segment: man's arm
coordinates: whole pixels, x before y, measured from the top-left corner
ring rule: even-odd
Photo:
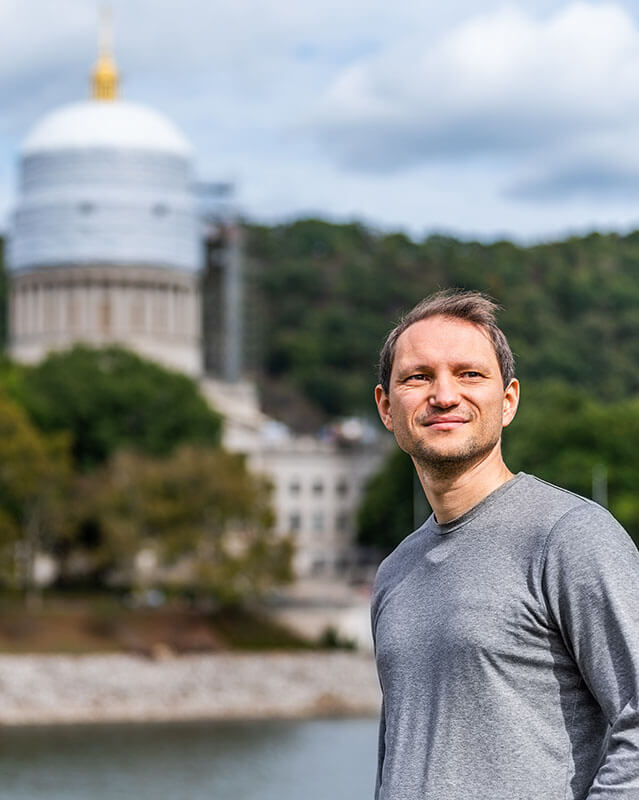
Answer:
[[[374,800],[379,800],[381,792],[383,770],[385,755],[385,736],[386,732],[385,707],[383,688],[378,668],[378,676],[382,693],[382,698],[379,722],[377,764],[377,769],[375,787]],[[377,665],[377,617],[379,612],[381,599],[383,595],[380,589],[384,564],[379,567],[374,584],[371,599],[371,629],[375,659]]]
[[[544,566],[543,585],[549,609],[587,685],[609,722],[610,732],[606,749],[586,800],[639,800],[639,714],[637,704],[639,696],[639,553],[627,534],[607,512],[594,504],[588,504],[569,512],[557,524],[549,538]]]
[[[382,773],[385,754],[385,715],[384,702],[382,701],[380,716],[379,727],[378,754],[377,776],[376,777],[375,792],[374,799],[378,800],[380,794],[382,779]]]

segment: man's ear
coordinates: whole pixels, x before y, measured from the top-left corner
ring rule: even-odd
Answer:
[[[512,379],[511,381],[504,391],[503,414],[503,426],[506,427],[511,423],[515,416],[518,407],[520,394],[520,386],[517,379]]]
[[[375,399],[379,415],[383,424],[390,431],[394,430],[393,429],[392,417],[389,398],[380,383],[375,387]]]

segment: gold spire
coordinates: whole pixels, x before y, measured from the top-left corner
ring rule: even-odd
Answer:
[[[119,79],[118,72],[113,56],[111,15],[109,7],[103,7],[100,11],[100,20],[98,38],[98,58],[91,75],[92,93],[92,99],[103,101],[112,101],[116,99],[118,94],[118,83]]]

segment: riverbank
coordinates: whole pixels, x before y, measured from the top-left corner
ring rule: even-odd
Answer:
[[[267,653],[263,654],[225,653],[175,656],[159,651],[154,659],[120,654],[70,656],[66,655],[0,655],[0,725],[106,722],[174,721],[202,719],[253,719],[378,714],[380,693],[372,657],[368,654],[336,652]]]

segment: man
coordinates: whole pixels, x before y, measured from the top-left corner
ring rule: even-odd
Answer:
[[[513,475],[501,458],[501,432],[515,417],[520,392],[510,347],[495,321],[495,304],[474,292],[442,292],[419,303],[391,333],[382,349],[376,399],[381,420],[412,459],[434,514],[381,564],[376,578],[371,605],[377,664],[383,695],[376,799],[387,800],[639,800],[639,556],[629,537],[608,512],[594,503],[525,474]]]

